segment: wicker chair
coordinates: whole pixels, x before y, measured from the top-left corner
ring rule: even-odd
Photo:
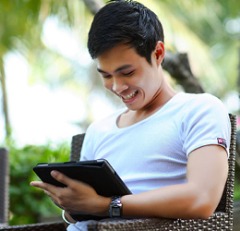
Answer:
[[[115,230],[120,231],[139,230],[154,230],[163,231],[161,230],[170,231],[194,231],[205,230],[214,231],[218,230],[225,231],[229,231],[233,229],[233,195],[234,187],[235,165],[235,158],[236,136],[236,116],[230,115],[232,130],[231,134],[230,157],[228,161],[229,163],[229,172],[228,177],[223,195],[215,213],[208,219],[200,219],[196,220],[192,219],[188,220],[178,219],[159,219],[155,218],[137,219],[133,219],[101,220],[94,224],[89,224],[88,229],[89,231],[94,230],[105,231],[109,230],[113,231]],[[7,226],[3,228],[0,228],[0,230],[8,230],[12,231],[19,230],[23,231],[42,230],[57,231],[65,230],[63,223],[55,223],[39,224],[16,226]],[[84,138],[84,134],[82,134],[73,136],[72,140],[71,155],[70,159],[74,161],[75,160],[79,160],[82,144]]]

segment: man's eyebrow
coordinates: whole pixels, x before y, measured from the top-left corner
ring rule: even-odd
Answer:
[[[100,73],[107,73],[99,68],[97,68],[97,71]]]
[[[114,72],[115,73],[119,72],[128,68],[132,66],[130,65],[126,64],[128,65],[124,65],[116,69]],[[106,71],[102,70],[99,68],[97,68],[97,71],[100,73],[108,73]]]

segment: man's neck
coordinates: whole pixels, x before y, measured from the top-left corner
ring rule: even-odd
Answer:
[[[118,127],[123,128],[121,127],[126,127],[130,126],[147,118],[152,115],[156,112],[160,110],[176,93],[170,86],[167,86],[162,92],[157,95],[150,104],[140,110],[132,111],[134,110],[128,110],[124,113],[120,115],[118,120],[117,123]]]

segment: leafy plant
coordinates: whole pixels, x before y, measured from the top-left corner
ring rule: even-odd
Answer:
[[[234,200],[236,201],[238,200],[239,202],[240,198],[240,166],[236,164],[235,171],[235,181],[234,196]]]
[[[44,217],[59,216],[60,210],[42,191],[30,186],[29,183],[34,180],[39,180],[35,174],[32,169],[37,163],[50,162],[60,162],[69,160],[69,147],[65,144],[61,144],[57,147],[52,147],[49,145],[41,146],[37,146],[29,145],[22,148],[17,148],[13,146],[9,148],[10,170],[10,224],[21,224],[34,223],[38,222],[44,218]]]

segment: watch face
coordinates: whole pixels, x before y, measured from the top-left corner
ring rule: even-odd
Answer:
[[[118,207],[112,207],[112,216],[115,217],[120,217],[121,215],[121,209]]]
[[[110,217],[121,217],[122,213],[121,215],[122,211],[122,205],[120,199],[120,197],[114,197],[113,196],[112,201],[110,205],[109,214]]]

